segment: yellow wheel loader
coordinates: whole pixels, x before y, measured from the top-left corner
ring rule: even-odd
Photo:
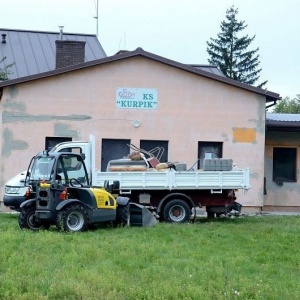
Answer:
[[[36,230],[43,229],[47,229],[52,225],[56,225],[59,230],[76,232],[86,230],[90,224],[108,222],[112,222],[116,224],[127,225],[131,224],[131,210],[134,225],[141,226],[148,226],[155,225],[157,221],[150,211],[140,205],[130,202],[128,197],[123,197],[117,196],[119,187],[119,182],[115,181],[111,184],[105,182],[103,187],[91,187],[84,161],[84,156],[78,154],[61,152],[57,153],[51,153],[45,151],[35,156],[32,160],[27,171],[25,182],[25,186],[29,186],[30,199],[22,203],[20,207],[19,222],[20,228]]]

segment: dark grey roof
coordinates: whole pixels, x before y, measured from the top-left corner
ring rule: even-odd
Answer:
[[[197,69],[198,69],[212,73],[218,75],[225,77],[225,75],[219,70],[217,66],[212,65],[196,64],[187,64],[187,66],[191,66]],[[131,51],[127,50],[119,50],[115,55],[123,54]]]
[[[222,70],[219,70],[217,66],[209,65],[198,65],[192,64],[191,66],[196,68],[202,70],[213,73],[214,74],[225,77],[225,75],[220,71]]]
[[[217,81],[261,95],[266,96],[266,102],[273,102],[281,98],[280,97],[279,94],[242,83],[232,79],[209,72],[203,70],[195,67],[177,62],[145,51],[141,48],[137,48],[137,49],[133,51],[129,51],[101,59],[88,62],[67,67],[58,69],[44,73],[13,80],[9,80],[0,82],[0,88],[3,87],[47,77],[65,73],[86,68],[93,66],[104,64],[140,56],[157,62],[162,63],[175,68],[203,77],[213,80]]]
[[[12,73],[8,78],[13,79],[51,71],[55,69],[55,62],[56,48],[55,41],[60,39],[60,32],[48,32],[24,30],[4,29],[0,28],[0,61],[4,56],[6,58],[0,68],[12,63],[16,63],[10,69]],[[63,39],[67,40],[85,41],[85,62],[100,59],[106,57],[106,55],[96,36],[97,35],[85,34],[79,34],[63,33]],[[2,38],[3,40],[2,34],[6,34],[6,43],[3,43]]]
[[[279,114],[273,113],[267,113],[266,116],[266,127],[268,131],[300,131],[300,114],[289,114],[277,113]]]

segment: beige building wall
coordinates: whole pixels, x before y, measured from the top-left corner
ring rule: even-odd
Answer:
[[[259,209],[263,204],[264,152],[265,124],[265,97],[239,88],[197,75],[142,57],[135,57],[24,83],[5,89],[1,100],[2,116],[1,199],[3,198],[3,189],[6,181],[21,171],[26,169],[31,157],[45,148],[45,136],[69,136],[76,140],[88,140],[90,134],[95,135],[97,148],[96,161],[99,170],[101,161],[101,138],[130,139],[133,144],[138,145],[141,139],[169,141],[169,161],[185,161],[188,167],[192,166],[197,159],[199,141],[223,142],[223,157],[233,159],[237,166],[242,168],[249,167],[251,171],[251,188],[248,192],[238,191],[238,201],[245,206]],[[156,89],[158,97],[158,105],[156,110],[140,109],[116,109],[116,91],[118,87]],[[133,120],[139,120],[141,125],[136,129],[132,124]]]
[[[267,132],[266,139],[265,164],[266,188],[267,193],[264,197],[264,209],[268,210],[272,210],[281,211],[279,210],[287,211],[300,212],[300,187],[299,183],[300,179],[300,159],[299,161],[300,153],[300,141],[299,132],[282,132],[278,131],[276,132]],[[279,185],[273,181],[273,147],[296,148],[296,155],[297,159],[296,164],[296,182],[283,182],[283,185]]]

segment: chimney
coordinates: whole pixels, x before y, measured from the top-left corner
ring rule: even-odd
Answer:
[[[63,40],[63,30],[64,26],[59,26],[60,32],[60,40]]]
[[[2,38],[2,43],[6,43],[6,34],[1,34]]]
[[[56,45],[56,69],[57,69],[78,64],[83,63],[85,59],[85,41],[79,41],[61,40],[57,40],[55,41]]]

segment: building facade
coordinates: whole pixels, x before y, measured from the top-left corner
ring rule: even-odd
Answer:
[[[300,177],[300,134],[300,114],[267,114],[266,129],[265,171],[265,183],[264,209],[270,211],[283,211],[300,212],[300,187],[299,183]]]
[[[5,182],[13,176],[26,169],[31,157],[46,147],[52,141],[61,139],[88,140],[90,133],[95,136],[97,149],[96,158],[97,168],[104,170],[108,160],[129,153],[130,149],[127,144],[131,143],[139,147],[150,147],[161,144],[165,149],[164,160],[185,162],[188,167],[201,167],[197,161],[206,152],[212,152],[220,157],[232,159],[239,168],[250,168],[252,188],[245,193],[241,191],[237,193],[238,200],[246,209],[258,211],[264,206],[265,108],[267,103],[271,103],[279,99],[279,95],[232,80],[194,66],[185,65],[153,54],[138,48],[137,50],[36,75],[8,81],[0,83],[1,97],[0,104],[2,113],[0,118],[1,144],[1,200]]]

